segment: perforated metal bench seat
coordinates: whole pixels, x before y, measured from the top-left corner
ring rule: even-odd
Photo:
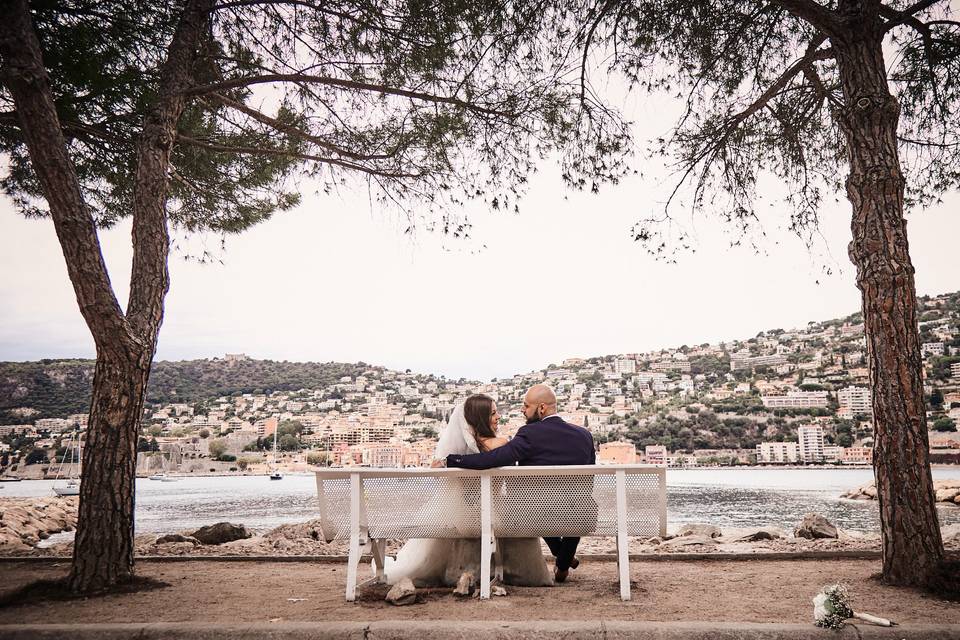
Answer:
[[[491,561],[497,538],[523,538],[549,536],[616,536],[622,599],[630,600],[627,536],[663,536],[666,532],[666,495],[665,468],[645,465],[589,465],[585,466],[507,467],[481,471],[461,469],[317,469],[316,474],[322,528],[325,540],[350,540],[346,594],[347,601],[355,600],[359,561],[363,547],[369,545],[377,568],[376,581],[383,581],[385,540],[392,539],[437,538],[479,538],[481,542],[480,598],[485,599],[490,595]]]

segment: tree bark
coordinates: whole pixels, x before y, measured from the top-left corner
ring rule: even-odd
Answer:
[[[875,427],[874,466],[881,518],[883,580],[889,584],[922,586],[928,584],[944,558],[930,467],[922,374],[923,368],[917,322],[915,283],[903,210],[905,182],[898,155],[896,134],[900,107],[888,88],[882,48],[883,34],[875,3],[847,0],[838,9],[845,22],[844,36],[833,37],[845,104],[838,115],[846,139],[850,171],[845,187],[853,210],[849,255],[857,270],[857,286],[861,290]]]
[[[85,445],[78,520],[69,585],[73,591],[86,593],[100,591],[130,579],[134,571],[134,521],[136,454],[138,433],[153,352],[153,348],[136,353],[98,349],[91,406]]]
[[[95,341],[97,359],[83,464],[78,522],[69,585],[77,593],[104,590],[133,576],[136,447],[147,382],[163,315],[163,303],[169,284],[167,265],[169,246],[166,211],[169,164],[179,120],[185,105],[184,93],[191,83],[193,62],[209,17],[212,0],[188,0],[161,70],[157,101],[145,122],[138,149],[132,213],[133,257],[130,298],[125,315],[116,300],[102,255],[93,218],[83,198],[82,190],[66,145],[53,100],[53,93],[26,0],[9,0],[0,10],[0,55],[3,59],[3,80],[13,99],[33,168],[43,189],[81,311]]]

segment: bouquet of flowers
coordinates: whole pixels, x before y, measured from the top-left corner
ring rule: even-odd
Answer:
[[[813,598],[815,625],[821,627],[835,629],[839,629],[843,627],[847,619],[854,618],[882,626],[889,627],[895,625],[892,621],[865,613],[855,612],[852,608],[846,586],[839,584],[823,587],[823,589]]]

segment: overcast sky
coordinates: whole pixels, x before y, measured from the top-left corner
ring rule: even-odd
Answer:
[[[307,361],[359,361],[453,377],[488,379],[528,371],[568,357],[624,353],[749,337],[764,329],[794,327],[855,312],[861,303],[845,248],[850,239],[848,202],[829,203],[822,212],[822,241],[812,251],[786,230],[786,207],[772,207],[764,220],[765,254],[731,247],[721,225],[707,216],[683,221],[696,232],[697,253],[679,256],[677,265],[657,262],[630,238],[630,227],[662,200],[667,185],[663,166],[640,161],[644,173],[597,195],[566,193],[556,167],[546,162],[532,183],[519,215],[475,212],[473,241],[457,242],[423,234],[411,239],[391,217],[373,208],[361,192],[319,197],[305,184],[303,205],[233,238],[221,252],[217,236],[190,240],[187,253],[204,246],[216,253],[223,263],[199,264],[178,251],[171,258],[171,286],[156,358],[163,360],[203,358],[241,351],[255,358]],[[0,361],[94,356],[93,344],[77,306],[50,220],[23,220],[5,199],[0,207]],[[960,289],[960,194],[952,193],[935,209],[909,213],[909,234],[919,294],[935,294]],[[127,297],[131,251],[128,223],[101,235],[104,253],[122,305]],[[630,106],[641,140],[664,133],[668,122],[654,103],[638,101]]]

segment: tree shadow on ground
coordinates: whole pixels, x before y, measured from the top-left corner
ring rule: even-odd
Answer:
[[[129,580],[125,581],[110,588],[90,593],[79,594],[70,590],[66,578],[39,580],[27,584],[7,592],[0,593],[0,609],[29,604],[36,604],[42,602],[65,601],[120,594],[128,594],[152,591],[172,586],[168,583],[147,577],[135,576]]]

